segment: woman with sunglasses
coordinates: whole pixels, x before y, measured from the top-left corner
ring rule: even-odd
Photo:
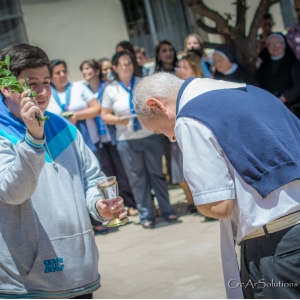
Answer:
[[[162,166],[163,144],[160,136],[155,135],[151,132],[144,128],[136,117],[133,105],[133,96],[135,88],[140,79],[134,71],[133,59],[127,51],[122,51],[115,54],[112,61],[114,75],[116,79],[110,84],[106,88],[103,95],[102,104],[102,119],[108,124],[116,126],[116,130],[117,148],[126,171],[139,212],[140,222],[144,228],[153,228],[155,224],[155,216],[152,202],[151,187],[154,189],[159,205],[162,216],[169,222],[175,222],[177,218],[169,202],[167,186],[165,178],[162,172]]]
[[[102,58],[100,59],[99,59],[98,63],[100,67],[101,73],[101,80],[109,82],[113,80],[112,67],[111,61],[107,58]]]

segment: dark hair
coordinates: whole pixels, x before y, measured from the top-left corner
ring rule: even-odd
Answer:
[[[84,70],[83,69],[84,64],[86,64],[96,72],[99,71],[99,75],[98,77],[100,81],[102,76],[101,71],[101,69],[99,64],[96,60],[92,59],[89,60],[86,60],[81,63],[80,67],[80,71]]]
[[[83,65],[86,64],[90,67],[95,71],[100,70],[100,68],[99,64],[96,60],[92,59],[88,60],[86,60],[81,63],[80,67],[80,71],[84,70],[83,69]]]
[[[111,60],[107,58],[102,58],[98,60],[98,64],[100,69],[100,73],[99,77],[100,75],[100,80],[103,80],[103,72],[102,74],[103,63],[109,61],[107,62],[111,62]]]
[[[54,60],[52,60],[50,64],[50,74],[52,78],[52,76],[54,67],[58,66],[58,65],[62,64],[66,70],[67,72],[67,65],[65,61],[64,60],[56,59]]]
[[[126,55],[129,56],[133,64],[134,64],[133,57],[126,51],[120,51],[122,52],[118,52],[113,56],[112,61],[112,65],[114,66],[118,66],[119,62],[119,60],[121,57]],[[118,74],[117,73],[113,71],[114,77],[115,79],[119,80]],[[139,73],[136,73],[136,72],[135,68],[133,74],[135,76],[139,76]]]
[[[268,12],[264,14],[262,19],[264,20],[271,19],[273,22],[273,18],[272,15]]]
[[[47,55],[41,48],[34,46],[29,45],[25,43],[18,44],[13,44],[1,50],[0,55],[0,60],[3,62],[7,53],[10,57],[10,70],[14,76],[18,77],[22,70],[30,68],[36,68],[40,67],[47,66],[50,72],[49,65],[50,67],[50,61]]]
[[[120,46],[121,47],[126,51],[131,52],[129,53],[135,54],[135,52],[132,44],[128,41],[123,40],[125,41],[121,41],[117,44],[116,48],[116,52],[117,52],[117,48]]]
[[[111,62],[111,60],[107,58],[102,58],[98,60],[98,65],[99,63],[100,68],[102,68],[102,64],[107,61]]]
[[[135,54],[137,53],[141,53],[142,55],[146,57],[147,55],[145,48],[138,46],[134,46],[134,50]]]
[[[119,42],[116,47],[116,51],[119,46],[123,48],[131,57],[132,58],[135,72],[137,75],[137,76],[141,77],[142,75],[141,71],[137,62],[135,53],[133,45],[128,41],[124,41],[126,40]]]
[[[160,50],[162,45],[168,45],[172,47],[174,51],[173,69],[174,72],[177,65],[178,59],[176,53],[176,51],[174,47],[170,42],[166,40],[162,40],[156,45],[155,50],[155,57],[156,61],[155,72],[159,72],[164,71],[163,64],[163,62],[158,58]]]

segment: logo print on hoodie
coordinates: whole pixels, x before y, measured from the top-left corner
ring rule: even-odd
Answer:
[[[45,273],[48,273],[58,271],[63,271],[64,269],[63,259],[62,258],[58,258],[56,259],[46,260],[44,261],[45,267]]]

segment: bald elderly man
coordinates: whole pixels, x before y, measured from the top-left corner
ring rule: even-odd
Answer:
[[[221,231],[221,250],[224,278],[228,298],[300,298],[300,225],[300,173],[300,122],[275,96],[261,89],[249,85],[206,79],[191,78],[183,81],[168,73],[158,73],[142,79],[136,88],[134,102],[137,115],[146,128],[158,134],[164,134],[173,142],[177,141],[183,154],[183,163],[184,175],[192,192],[194,201],[199,211],[206,216],[220,219]],[[241,277],[239,274],[234,245],[234,239],[241,247]]]

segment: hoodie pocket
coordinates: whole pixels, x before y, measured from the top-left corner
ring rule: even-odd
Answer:
[[[36,292],[38,291],[53,292],[67,291],[83,287],[87,285],[92,284],[99,279],[98,268],[98,264],[99,256],[92,231],[90,231],[78,235],[50,240],[43,240],[38,242],[38,254],[24,285],[28,292]]]

